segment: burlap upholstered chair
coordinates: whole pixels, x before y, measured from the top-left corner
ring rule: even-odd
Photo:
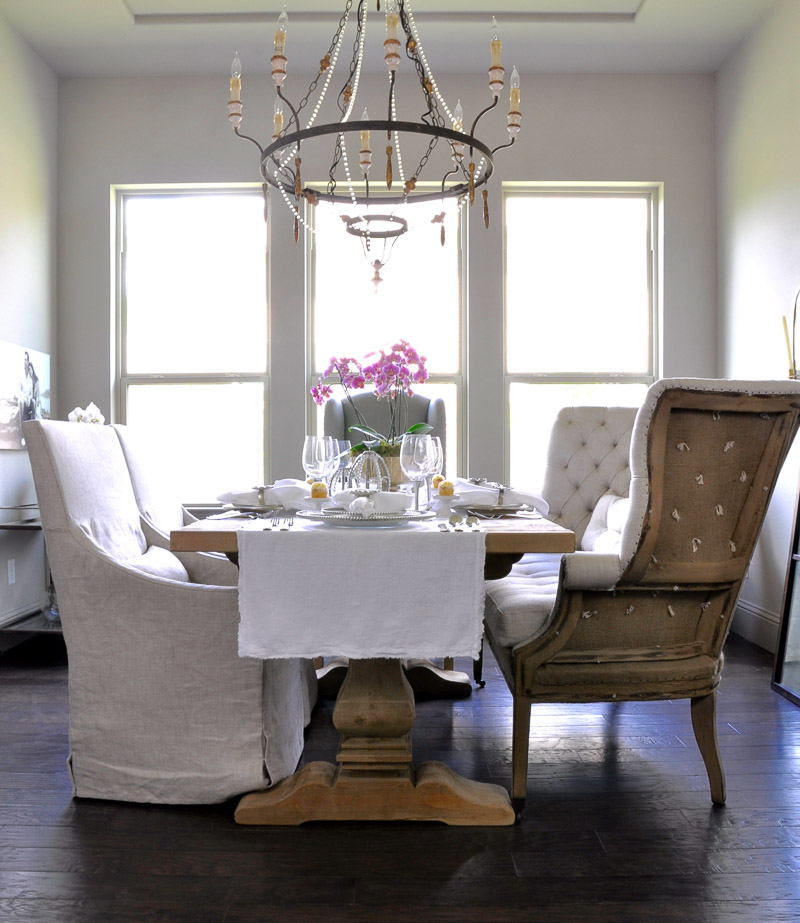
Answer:
[[[715,726],[716,694],[723,663],[722,651],[740,589],[781,467],[796,432],[800,410],[800,382],[665,379],[653,384],[636,416],[631,443],[630,511],[622,528],[618,553],[578,552],[562,558],[555,601],[545,613],[535,583],[525,592],[521,573],[487,585],[486,635],[513,696],[512,799],[521,812],[526,792],[531,705],[535,702],[609,702],[690,698],[693,729],[709,778],[712,801],[725,802],[725,783]]]
[[[70,736],[69,766],[76,796],[156,803],[213,803],[246,792],[267,788],[294,772],[303,748],[303,731],[315,695],[316,681],[308,661],[260,661],[238,657],[238,588],[193,583],[181,562],[166,549],[147,542],[119,438],[111,426],[33,420],[23,424],[69,658]]]

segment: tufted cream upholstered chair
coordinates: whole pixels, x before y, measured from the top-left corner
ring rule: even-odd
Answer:
[[[564,408],[559,413],[551,431],[542,496],[549,505],[548,518],[576,533],[576,544],[579,548],[597,507],[609,493],[627,498],[630,480],[629,453],[636,408],[585,406]],[[487,590],[496,606],[488,611],[502,613],[494,625],[495,636],[500,643],[511,646],[542,626],[549,617],[556,597],[562,554],[527,554],[512,568],[508,578],[487,583]],[[482,685],[482,657],[475,663],[474,676],[476,682]]]
[[[629,452],[636,408],[624,407],[569,407],[560,411],[550,435],[544,483],[542,493],[549,506],[548,518],[575,532],[578,547],[600,498],[610,491],[620,496],[627,496],[630,482]]]
[[[119,439],[111,426],[30,420],[24,428],[69,659],[69,764],[75,796],[158,803],[211,803],[270,786],[294,772],[303,748],[303,731],[316,696],[316,679],[308,661],[261,661],[238,657],[238,593],[236,587],[196,584],[174,554],[147,541]]]
[[[716,690],[723,665],[722,649],[742,583],[780,470],[799,424],[800,382],[741,381],[664,379],[652,385],[635,419],[631,443],[630,507],[617,553],[576,552],[561,559],[556,598],[544,619],[536,609],[537,589],[508,591],[507,578],[487,585],[486,635],[513,696],[512,797],[519,812],[523,806],[526,788],[531,703],[537,702],[584,702],[689,698],[695,736],[708,773],[712,800],[719,805],[725,802],[725,783],[715,729]]]

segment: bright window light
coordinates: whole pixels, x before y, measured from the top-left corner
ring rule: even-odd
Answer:
[[[225,491],[239,487],[246,489],[263,483],[264,413],[264,389],[260,383],[193,384],[154,384],[130,385],[127,397],[127,425],[141,431],[151,446],[157,447],[160,464],[159,475],[171,488],[173,496],[187,503],[208,503]]]
[[[315,232],[312,255],[312,384],[325,369],[332,357],[353,357],[361,362],[367,354],[404,338],[426,358],[426,368],[432,377],[416,390],[430,398],[442,397],[445,402],[447,427],[447,473],[456,475],[460,420],[459,386],[462,318],[460,276],[459,212],[454,201],[413,204],[401,212],[409,223],[409,232],[398,239],[385,266],[379,271],[384,280],[375,292],[369,260],[381,258],[383,243],[374,240],[367,259],[358,238],[345,232],[341,215],[356,214],[355,208],[320,202],[314,209]],[[444,211],[445,243],[441,244],[441,222],[435,219]],[[317,432],[322,432],[322,408],[317,411]]]
[[[506,307],[506,380],[508,408],[508,474],[512,483],[541,488],[544,475],[549,434],[559,409],[570,406],[639,406],[649,383],[655,379],[654,332],[657,328],[654,286],[656,267],[653,239],[658,196],[655,187],[606,189],[576,187],[566,190],[543,189],[508,192],[505,197]]]
[[[511,373],[604,373],[612,370],[618,373],[647,374],[649,370],[649,207],[645,196],[539,196],[509,196],[506,201],[506,242],[507,370]]]
[[[121,218],[120,333],[122,420],[159,448],[160,474],[173,482],[176,500],[205,505],[236,484],[248,487],[264,483],[267,375],[266,235],[261,190],[252,189],[240,192],[177,190],[168,193],[129,191],[119,192]]]
[[[314,332],[313,356],[316,372],[323,371],[332,356],[351,356],[360,359],[368,352],[404,338],[426,357],[428,370],[439,374],[458,374],[460,351],[460,304],[458,211],[452,201],[419,203],[404,209],[403,214],[409,221],[409,231],[397,240],[387,265],[380,272],[384,280],[376,292],[371,280],[373,272],[357,238],[345,232],[340,215],[355,213],[354,206],[341,207],[322,202],[315,207],[314,292],[313,316]],[[446,240],[443,248],[440,243],[440,223],[432,223],[432,218],[445,211]],[[382,243],[373,241],[369,260],[381,257]]]
[[[644,399],[647,389],[646,384],[616,384],[608,383],[586,384],[538,384],[511,383],[509,396],[510,412],[510,483],[540,489],[543,483],[549,435],[558,413],[562,408],[584,406],[639,407]]]
[[[161,373],[265,372],[266,365],[266,285],[265,252],[266,236],[261,195],[193,195],[128,196],[125,201],[124,284],[126,327],[126,370],[130,374]]]

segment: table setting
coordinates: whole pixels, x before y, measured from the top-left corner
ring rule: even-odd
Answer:
[[[384,481],[350,485],[336,467],[324,481],[277,483],[269,490],[288,487],[299,492],[279,498],[301,509],[278,508],[214,521],[202,520],[172,531],[169,544],[174,551],[221,551],[239,564],[239,655],[261,659],[304,657],[349,657],[349,666],[332,715],[341,738],[336,763],[312,761],[269,791],[243,796],[235,812],[238,824],[298,824],[310,820],[437,820],[452,824],[512,824],[515,816],[504,788],[463,778],[442,762],[413,765],[410,738],[414,720],[414,697],[402,665],[435,657],[477,657],[482,635],[484,580],[500,577],[527,551],[566,552],[574,550],[574,534],[535,514],[512,513],[501,518],[480,519],[461,507],[442,519],[410,492],[384,490]],[[468,500],[510,509],[518,498],[505,486],[500,504],[499,486],[457,482],[459,490],[484,490]],[[380,529],[366,524],[378,516],[405,516],[405,520]],[[314,484],[333,488],[316,509],[310,505]],[[335,528],[333,518],[358,517],[361,527]],[[425,467],[408,464],[413,484],[431,474]],[[279,497],[254,489],[256,506]],[[248,496],[227,498],[253,502],[253,493],[240,491]]]
[[[412,395],[411,383],[425,381],[424,359],[402,340],[368,366],[351,359],[331,360],[346,395],[370,382],[392,408],[388,433],[376,432],[359,416],[359,425],[350,427],[365,438],[357,445],[327,436],[307,435],[300,458],[306,477],[226,492],[217,499],[227,507],[216,521],[203,520],[173,531],[169,542],[175,551],[219,550],[239,565],[239,656],[259,659],[348,658],[349,662],[332,717],[341,738],[336,763],[312,761],[269,791],[244,796],[236,809],[237,823],[299,824],[309,820],[435,820],[453,824],[512,824],[514,815],[507,792],[501,786],[467,780],[439,761],[413,766],[410,738],[414,719],[414,696],[403,665],[432,658],[479,657],[483,629],[484,580],[504,576],[525,551],[574,551],[574,534],[541,517],[548,509],[540,497],[486,479],[445,478],[445,448],[428,423],[403,424],[402,397]],[[322,380],[311,391],[316,403],[323,404],[333,391]]]

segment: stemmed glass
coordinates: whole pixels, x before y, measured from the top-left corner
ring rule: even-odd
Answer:
[[[302,466],[307,476],[317,480],[325,480],[334,470],[338,461],[338,446],[335,439],[325,436],[315,436],[309,435],[305,437],[302,456]]]
[[[437,436],[431,436],[433,457],[431,468],[425,479],[427,488],[427,492],[428,502],[430,503],[432,499],[432,480],[434,476],[442,472],[444,464],[444,452],[441,438]]]
[[[414,491],[414,510],[419,511],[419,489],[421,483],[430,472],[435,461],[433,443],[429,434],[407,434],[403,435],[400,451],[400,465],[403,472],[413,483]]]

